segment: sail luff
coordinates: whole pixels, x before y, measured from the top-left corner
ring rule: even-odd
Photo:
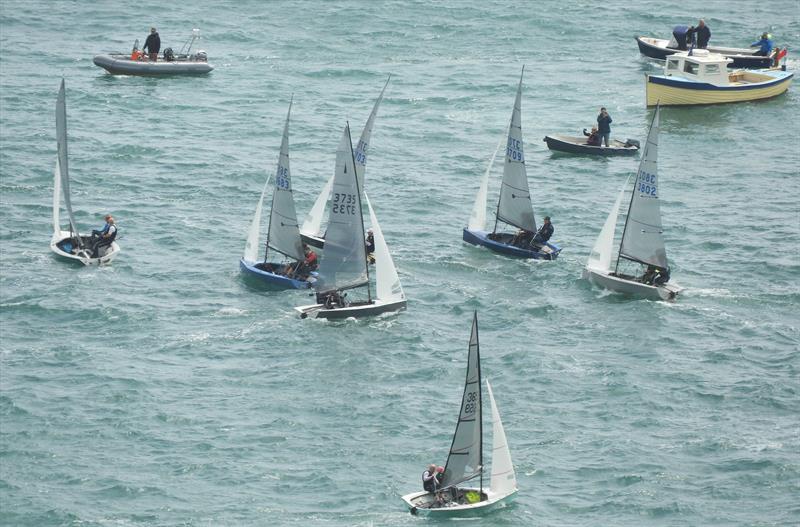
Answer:
[[[668,267],[661,218],[658,188],[658,174],[657,165],[660,109],[658,106],[655,111],[634,185],[618,257],[625,258],[664,269]]]
[[[531,232],[536,232],[536,227],[525,164],[521,124],[521,110],[522,74],[521,75],[509,127],[503,176],[497,211],[497,220]]]
[[[275,182],[267,241],[268,247],[273,247],[280,252],[298,260],[302,260],[304,256],[292,191],[289,155],[289,125],[292,102],[290,102],[284,127],[277,169],[276,168]]]
[[[394,300],[401,300],[405,299],[404,293],[395,267],[380,226],[369,199],[365,191],[364,196],[369,211],[370,221],[373,231],[375,250],[376,284],[376,295],[378,299],[383,301]]]
[[[504,496],[513,493],[517,488],[516,478],[506,437],[500,416],[488,378],[486,384],[491,406],[493,432],[492,449],[490,490],[493,494]]]
[[[488,183],[491,170],[496,158],[496,155],[503,143],[503,138],[498,143],[496,150],[493,153],[485,171],[478,191],[476,195],[473,207],[468,224],[468,229],[473,230],[484,230],[486,223],[486,212],[488,193]]]
[[[447,460],[442,485],[447,486],[464,480],[468,476],[482,470],[482,417],[480,371],[480,361],[477,320],[476,312],[474,316],[469,346],[466,376],[459,416]]]
[[[56,124],[58,156],[58,163],[61,179],[61,188],[70,224],[70,228],[73,235],[77,240],[80,247],[83,248],[83,242],[78,231],[75,221],[71,202],[69,181],[68,158],[66,114],[65,89],[65,82],[63,78],[62,79],[57,98],[56,109]]]

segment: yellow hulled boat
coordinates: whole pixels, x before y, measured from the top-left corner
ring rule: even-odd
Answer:
[[[786,71],[785,67],[755,70],[737,70],[729,72],[726,65],[732,60],[716,53],[710,53],[706,50],[695,50],[691,52],[682,52],[669,56],[666,61],[664,75],[646,75],[646,106],[665,105],[693,105],[731,103],[771,98],[784,93],[792,82],[793,72]]]

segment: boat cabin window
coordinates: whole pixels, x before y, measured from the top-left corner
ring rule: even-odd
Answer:
[[[694,75],[698,75],[697,74],[699,70],[699,64],[687,61],[685,61],[684,66],[684,72],[687,73]]]
[[[710,74],[717,74],[721,71],[718,64],[709,64],[705,66],[705,73]]]
[[[668,60],[667,66],[667,70],[669,70],[673,71],[678,70],[679,62],[679,60],[675,59],[671,59],[673,60]]]

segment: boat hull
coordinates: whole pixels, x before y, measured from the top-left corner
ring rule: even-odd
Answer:
[[[754,50],[742,48],[736,48],[709,46],[707,50],[713,53],[719,53],[733,60],[727,67],[733,69],[741,68],[756,69],[768,68],[772,66],[772,58],[758,55],[754,55]],[[638,36],[635,38],[641,54],[654,59],[665,60],[667,56],[674,54],[682,50],[672,48],[668,48],[669,40]]]
[[[602,146],[594,146],[586,144],[586,138],[558,135],[547,135],[543,140],[547,145],[550,150],[569,153],[580,154],[609,156],[612,155],[632,155],[639,151],[639,146],[622,142],[617,140],[612,140],[608,147]]]
[[[293,279],[282,275],[269,272],[259,268],[256,265],[261,262],[254,262],[243,259],[240,259],[240,269],[245,276],[259,281],[261,283],[276,289],[307,289],[312,286],[312,282]],[[273,264],[271,265],[284,267],[281,264]]]
[[[135,75],[156,76],[179,75],[200,75],[210,73],[214,68],[210,63],[199,61],[160,61],[154,62],[145,60],[137,61],[132,60],[122,55],[105,55],[96,55],[93,60],[94,64],[115,75]]]
[[[585,268],[581,276],[593,284],[606,289],[617,292],[650,300],[674,300],[682,288],[673,284],[650,285],[616,276],[600,270]]]
[[[476,503],[468,504],[459,504],[451,506],[435,508],[429,508],[424,506],[433,502],[434,498],[432,494],[425,491],[412,493],[402,496],[403,500],[409,508],[410,513],[414,515],[436,517],[469,516],[476,516],[495,509],[509,504],[515,498],[517,490],[505,495],[498,495],[484,489],[487,499]],[[459,490],[480,492],[477,488],[461,488]]]
[[[356,318],[374,316],[388,312],[400,311],[407,307],[407,301],[404,299],[388,301],[376,300],[370,303],[366,303],[334,308],[325,308],[323,304],[315,304],[300,306],[294,308],[301,318],[318,318],[335,319]]]
[[[765,70],[759,74],[773,76],[772,80],[741,85],[725,86],[717,86],[707,83],[697,82],[676,77],[668,77],[661,75],[646,75],[646,106],[654,106],[658,104],[663,106],[676,105],[699,105],[732,103],[767,99],[783,94],[789,87],[792,81],[793,73],[776,70]]]
[[[69,231],[62,231],[57,235],[54,234],[51,240],[50,247],[52,252],[62,259],[82,264],[88,266],[97,266],[110,263],[120,252],[120,247],[115,241],[105,250],[104,254],[97,258],[93,258],[89,256],[88,252],[83,252],[83,254],[78,254],[70,247],[66,247],[64,242],[69,243],[69,240],[73,238]],[[88,237],[83,237],[85,241]]]
[[[495,252],[506,255],[523,258],[532,259],[555,260],[558,256],[561,250],[560,246],[550,243],[546,243],[542,250],[538,251],[525,249],[499,241],[488,239],[489,231],[463,229],[463,240],[473,245],[485,247]],[[502,234],[504,240],[513,236],[509,234]]]
[[[301,232],[301,238],[302,242],[308,245],[314,249],[318,252],[324,250],[324,237],[319,236]]]

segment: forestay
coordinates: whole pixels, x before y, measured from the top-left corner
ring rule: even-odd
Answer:
[[[513,493],[517,488],[516,479],[509,450],[505,433],[495,401],[491,387],[487,378],[486,385],[490,400],[492,413],[493,433],[493,445],[490,489],[492,493],[503,496]]]
[[[524,158],[521,123],[521,99],[522,79],[521,75],[509,128],[503,176],[497,213],[497,219],[506,223],[531,232],[535,232],[536,228],[525,165]]]
[[[384,301],[396,301],[405,299],[404,293],[397,272],[390,254],[379,224],[366,192],[364,194],[366,203],[368,207],[373,232],[375,248],[376,284],[376,294],[378,299]]]
[[[267,242],[269,247],[285,255],[298,260],[302,260],[304,256],[292,191],[288,147],[289,120],[292,105],[291,101],[285,123],[275,180],[275,188],[273,196],[270,221]]]
[[[482,412],[481,395],[480,362],[477,320],[477,313],[474,316],[469,346],[465,386],[458,421],[446,465],[443,482],[443,486],[454,485],[466,480],[479,473],[482,468]]]
[[[621,189],[590,254],[586,267],[608,273],[611,268],[611,264],[616,226],[618,220],[619,212],[624,195],[629,183],[629,177]]]
[[[364,190],[364,181],[368,150],[372,132],[379,107],[391,77],[389,76],[373,107],[354,152],[355,164],[358,178],[359,188]],[[302,228],[303,233],[310,233],[320,237],[323,234],[322,229],[322,221],[324,216],[325,208],[331,196],[334,174],[328,181],[322,191],[318,196],[314,204],[305,219]]]
[[[483,177],[481,183],[478,193],[477,193],[468,225],[468,230],[484,230],[486,222],[486,212],[488,189],[488,184],[490,173],[495,161],[497,153],[500,149],[504,140],[501,139],[489,162]]]
[[[82,241],[75,223],[71,202],[69,180],[67,137],[66,113],[65,90],[65,82],[63,77],[57,97],[56,113],[57,147],[58,151],[57,164],[60,175],[60,185],[69,219],[71,231],[82,247]]]
[[[325,250],[321,258],[318,280],[315,284],[317,291],[322,292],[352,288],[368,284],[368,278],[360,192],[354,166],[349,124],[345,129],[337,151],[335,173],[331,197],[331,205],[325,243]]]
[[[657,158],[658,150],[660,108],[657,107],[651,125],[633,189],[630,205],[620,248],[620,257],[666,269],[667,260],[662,228],[658,190]]]

